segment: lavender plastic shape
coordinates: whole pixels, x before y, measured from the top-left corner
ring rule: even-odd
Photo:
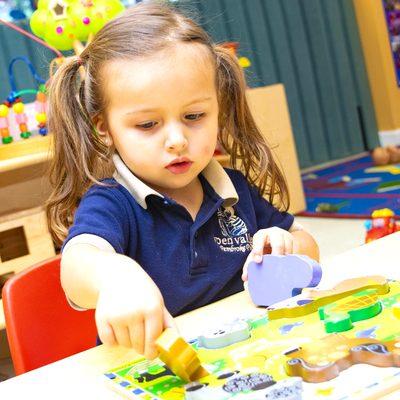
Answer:
[[[264,255],[261,263],[250,262],[248,268],[248,288],[252,301],[258,306],[269,306],[296,295],[300,294],[302,289],[306,287],[316,287],[322,278],[322,271],[320,266],[317,262],[305,255],[287,255],[283,256],[277,255]]]

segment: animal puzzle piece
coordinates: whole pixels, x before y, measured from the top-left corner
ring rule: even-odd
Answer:
[[[256,400],[266,399],[273,400],[280,399],[301,400],[302,396],[302,379],[297,377],[283,380],[276,382],[271,375],[263,373],[240,374],[239,370],[232,372],[227,372],[219,375],[215,381],[209,382],[191,382],[185,386],[185,400],[223,400],[232,398],[232,394],[239,399]]]
[[[286,373],[290,376],[298,376],[303,378],[307,382],[317,383],[330,380],[338,376],[340,372],[355,364],[363,363],[380,367],[400,367],[400,340],[395,340],[384,342],[368,338],[350,338],[337,334],[332,334],[321,339],[305,345],[301,348],[290,351],[285,354],[288,358],[285,364]]]
[[[222,325],[220,328],[208,330],[198,337],[198,345],[205,348],[210,349],[215,349],[225,347],[237,342],[245,340],[250,337],[250,329],[249,325],[246,321],[242,320],[238,320]]]
[[[353,328],[353,322],[364,320],[374,317],[382,311],[382,307],[375,289],[368,289],[355,294],[350,298],[345,298],[323,307],[318,310],[320,319],[324,321],[324,325],[326,333],[335,333],[349,330]]]
[[[248,268],[248,289],[253,302],[258,306],[268,306],[299,294],[303,288],[316,286],[321,281],[322,271],[320,265],[309,257],[301,255],[264,255],[262,263],[250,262]]]
[[[177,331],[171,328],[167,328],[156,341],[156,345],[159,352],[159,357],[175,375],[179,376],[183,380],[187,382],[194,381],[206,376],[210,373],[202,366],[195,350],[179,335]]]
[[[375,289],[377,294],[382,295],[388,293],[390,289],[387,279],[381,276],[366,276],[368,277],[353,278],[342,281],[331,289],[327,290],[322,290],[305,288],[299,298],[290,300],[284,305],[277,308],[268,306],[267,311],[268,318],[271,320],[283,318],[294,318],[310,314],[318,310],[319,308],[349,296],[360,291],[370,289]]]

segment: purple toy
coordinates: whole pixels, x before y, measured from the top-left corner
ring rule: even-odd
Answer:
[[[269,306],[276,303],[301,293],[301,290],[306,287],[314,287],[321,281],[322,271],[320,265],[306,255],[264,255],[262,263],[250,262],[248,268],[248,289],[253,302],[258,306]]]

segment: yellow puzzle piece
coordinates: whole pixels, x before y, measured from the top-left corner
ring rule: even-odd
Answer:
[[[196,351],[180,336],[177,331],[171,328],[167,328],[156,341],[156,345],[159,352],[159,357],[169,368],[173,373],[185,381],[189,382],[197,380],[210,374],[202,365]]]

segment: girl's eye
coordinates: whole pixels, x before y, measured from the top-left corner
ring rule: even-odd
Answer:
[[[185,115],[185,119],[192,121],[196,121],[202,118],[205,114],[204,111],[203,113],[199,113],[189,114]]]
[[[138,124],[137,127],[144,130],[149,130],[153,128],[157,125],[157,122],[153,121],[148,121],[150,122],[146,122],[142,124]]]

